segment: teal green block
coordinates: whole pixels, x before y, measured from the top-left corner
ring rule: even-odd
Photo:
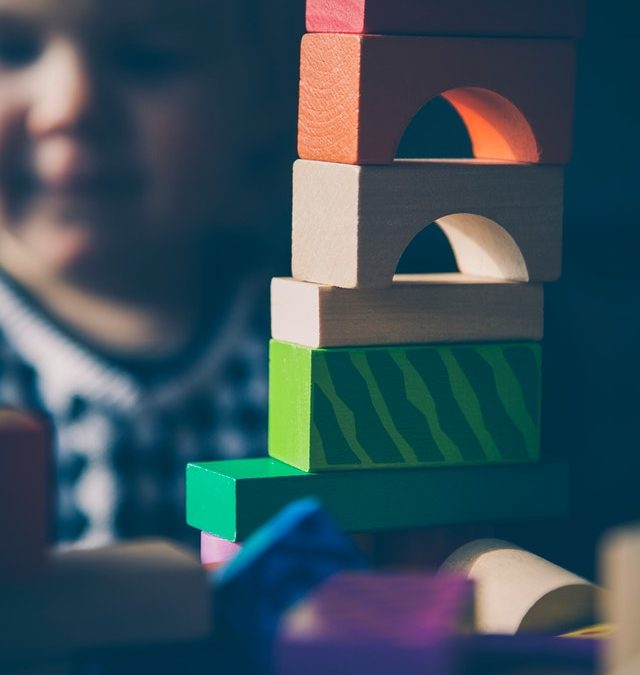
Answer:
[[[271,456],[305,471],[322,471],[521,463],[539,461],[540,455],[541,348],[539,344],[528,342],[316,349],[273,340],[270,349],[269,437],[268,449]]]
[[[490,522],[557,517],[566,514],[568,507],[568,473],[565,465],[556,463],[521,464],[490,466],[466,466],[453,468],[306,473],[272,458],[235,460],[189,464],[187,468],[187,523],[193,527],[233,541],[243,540],[289,503],[303,497],[315,497],[321,501],[344,530],[352,532]]]

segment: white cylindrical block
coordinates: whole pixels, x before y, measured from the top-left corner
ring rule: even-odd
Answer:
[[[476,582],[476,607],[478,632],[487,633],[510,634],[532,632],[544,632],[556,634],[595,623],[595,612],[598,589],[591,583],[532,553],[526,551],[508,542],[495,539],[481,539],[465,545],[456,551],[443,564],[440,570],[465,575]]]

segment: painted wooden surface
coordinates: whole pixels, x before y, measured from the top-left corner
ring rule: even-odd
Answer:
[[[483,277],[454,274],[437,275],[397,275],[391,287],[379,289],[344,289],[286,278],[274,278],[271,287],[271,309],[272,335],[275,339],[312,347],[332,347],[362,345],[409,344],[514,340],[541,340],[543,336],[543,288],[538,284],[504,283]]]
[[[402,255],[416,235],[436,221],[449,240],[460,272],[468,275],[520,281],[543,282],[557,280],[561,271],[564,170],[560,167],[491,163],[469,160],[433,161],[400,161],[391,166],[360,167],[323,162],[297,161],[294,167],[292,274],[296,279],[346,288],[389,287]]]
[[[97,649],[156,644],[204,639],[211,631],[209,590],[205,573],[196,557],[175,545],[159,540],[144,540],[100,549],[53,553],[47,573],[37,580],[2,588],[0,592],[0,616],[9,617],[0,633],[0,655],[4,658],[35,658],[45,655],[52,659]]]
[[[201,532],[200,543],[200,559],[202,564],[206,566],[217,566],[227,562],[233,558],[241,549],[241,544],[233,542],[217,537],[206,532]]]
[[[290,504],[247,539],[241,551],[224,567],[215,574],[215,623],[219,638],[232,645],[238,655],[239,665],[245,662],[248,667],[258,668],[260,672],[268,672],[272,659],[273,645],[281,617],[290,607],[303,598],[333,574],[347,570],[367,568],[367,563],[352,542],[337,526],[317,500],[308,498]]]
[[[536,0],[532,2],[515,2],[511,0],[484,0],[481,4],[476,0],[364,0],[307,0],[306,23],[308,32],[376,34],[453,35],[560,37],[581,35],[584,29],[586,9],[583,0]]]
[[[348,35],[344,34],[307,34],[302,40],[298,151],[301,158],[352,164],[387,164],[393,161],[402,135],[416,113],[431,99],[442,94],[461,116],[469,132],[475,157],[507,161],[565,164],[571,158],[574,96],[575,46],[569,40],[527,40]]]
[[[314,474],[307,473],[266,456],[257,459],[194,463],[187,466],[187,522],[191,526],[231,540],[243,540],[291,501],[313,495],[326,506],[341,528],[352,532],[516,520],[531,518],[559,517],[568,509],[568,474],[565,464],[551,463],[483,467],[427,468],[402,471],[342,471]]]
[[[541,350],[537,343],[499,343],[427,346],[314,349],[273,340],[270,345],[268,450],[271,456],[306,471],[322,471],[527,462],[536,461],[540,455]]]
[[[29,576],[38,575],[44,568],[47,547],[49,543],[49,516],[51,452],[49,431],[44,423],[24,413],[11,410],[1,410],[0,415],[0,584],[4,577]]]
[[[466,579],[447,575],[434,576],[414,574],[403,575],[360,573],[338,573],[287,613],[283,619],[276,648],[276,669],[279,675],[316,675],[358,673],[401,673],[405,675],[452,675],[457,654],[454,638],[462,631],[469,631],[473,625],[473,584]]]
[[[538,556],[505,541],[493,539],[481,539],[466,544],[452,554],[444,563],[441,569],[448,573],[465,575],[476,583],[476,606],[477,628],[479,632],[491,634],[558,634],[593,624],[597,618],[598,588],[586,580]]]

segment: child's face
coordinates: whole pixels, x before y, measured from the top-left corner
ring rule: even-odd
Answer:
[[[238,35],[232,35],[220,6],[236,4],[193,0],[0,0],[0,227],[20,241],[42,264],[61,274],[103,261],[130,247],[194,236],[206,227],[231,221],[242,185],[247,113],[251,108],[247,75],[237,72],[243,61],[238,51]]]

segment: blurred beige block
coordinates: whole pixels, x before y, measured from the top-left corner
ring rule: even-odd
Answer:
[[[272,281],[271,292],[272,334],[275,339],[315,348],[368,345],[516,340],[541,340],[543,335],[543,289],[539,284],[511,283],[460,274],[433,274],[429,275],[397,275],[391,287],[376,289],[344,289],[286,278],[277,278]]]
[[[640,675],[640,654],[639,656],[634,657],[625,665],[612,671],[609,671],[608,675]]]
[[[441,567],[442,571],[463,574],[476,582],[477,631],[484,633],[509,634],[538,632],[559,634],[595,623],[597,602],[601,591],[589,582],[538,556],[505,541],[494,539],[480,539],[465,545],[453,553]]]
[[[640,526],[617,529],[605,539],[602,549],[601,565],[604,584],[608,591],[603,607],[605,619],[616,626],[616,634],[609,642],[605,654],[605,664],[606,672],[615,675],[619,673],[640,674]]]
[[[0,588],[0,615],[5,619],[0,634],[0,659],[32,659],[39,657],[55,660],[82,650],[97,648],[198,640],[210,634],[210,593],[205,573],[196,556],[170,543],[158,540],[147,540],[94,550],[53,553],[48,573],[38,580]]]

